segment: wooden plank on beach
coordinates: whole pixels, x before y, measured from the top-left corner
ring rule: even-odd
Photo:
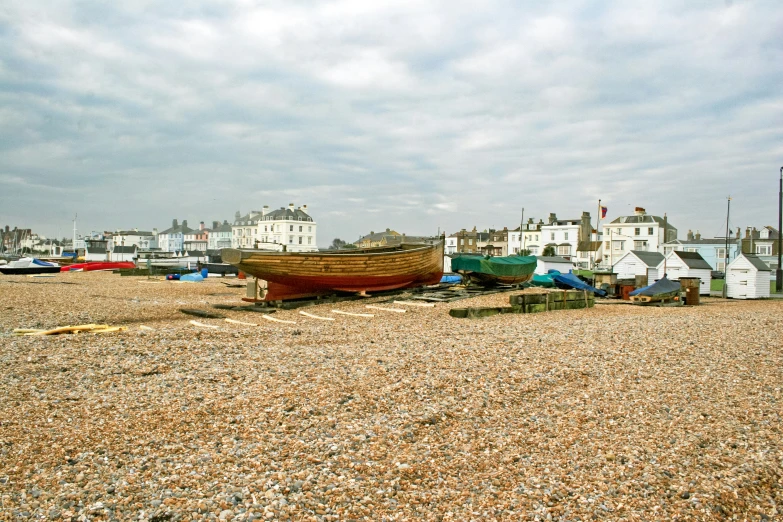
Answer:
[[[199,322],[194,320],[190,320],[189,323],[192,325],[199,327],[205,328],[218,329],[219,327],[215,325],[210,325],[202,323]]]
[[[332,310],[333,313],[344,315],[360,317],[366,317],[370,318],[374,317],[374,314],[369,314],[353,313],[336,310]]]
[[[433,307],[436,305],[433,303],[423,303],[408,301],[395,301],[397,300],[393,301],[394,304],[405,305],[424,307]]]
[[[405,313],[408,311],[404,309],[394,308],[389,308],[371,305],[366,305],[365,307],[369,309],[373,309],[392,312],[401,313]]]
[[[280,323],[293,324],[297,324],[295,323],[297,322],[293,321],[284,320],[273,317],[269,315],[261,315],[261,317],[267,320]]]
[[[316,316],[318,315],[308,313],[303,311],[299,311],[299,314],[308,317],[319,320],[330,321],[334,321],[335,319],[330,317]]]

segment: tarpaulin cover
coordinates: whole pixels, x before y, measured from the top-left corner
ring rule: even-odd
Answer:
[[[32,258],[32,264],[38,265],[41,266],[60,266],[55,263],[50,262],[42,261],[36,258]]]
[[[572,273],[553,275],[553,278],[556,283],[560,283],[575,289],[586,290],[600,296],[605,296],[607,292],[596,288],[584,282]]]
[[[530,285],[535,287],[554,288],[555,286],[552,274],[541,275],[535,274],[530,283]]]
[[[451,259],[451,265],[452,271],[474,272],[499,276],[520,276],[533,273],[537,265],[537,258],[534,256],[517,256],[495,257],[471,256],[458,256]]]
[[[659,295],[671,293],[680,290],[681,286],[679,282],[672,282],[665,276],[653,284],[630,292],[629,296],[635,296],[637,295],[653,297]]]
[[[459,283],[462,281],[462,277],[458,275],[443,275],[441,279],[441,283],[455,283],[453,284]]]

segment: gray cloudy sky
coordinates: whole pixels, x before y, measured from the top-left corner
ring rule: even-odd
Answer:
[[[353,0],[328,2],[223,0],[178,2],[13,0],[0,3],[0,224],[30,227],[43,234],[69,235],[76,211],[79,231],[168,227],[174,217],[192,223],[233,218],[234,211],[306,204],[319,225],[318,244],[327,246],[335,236],[351,241],[368,232],[389,227],[411,234],[518,225],[522,206],[527,217],[595,215],[599,197],[609,207],[609,220],[641,206],[657,216],[666,212],[683,237],[689,227],[707,236],[723,233],[727,195],[732,195],[732,227],[776,225],[778,176],[783,162],[783,10],[779,1],[565,1],[561,2]]]

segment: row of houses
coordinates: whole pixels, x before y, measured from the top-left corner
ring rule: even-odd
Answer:
[[[738,257],[740,252],[755,255],[773,269],[777,268],[777,254],[779,231],[769,226],[759,229],[747,228],[743,238],[739,227],[731,237],[704,238],[697,232],[688,231],[684,239],[678,238],[678,230],[665,217],[648,214],[644,208],[636,207],[633,215],[619,217],[607,223],[593,226],[589,212],[583,212],[579,219],[560,219],[552,212],[546,221],[532,219],[512,230],[505,227],[501,230],[490,229],[483,231],[463,229],[446,237],[446,254],[477,253],[488,255],[511,255],[521,252],[537,256],[546,254],[559,256],[569,260],[574,268],[607,270],[611,268],[630,252],[653,252],[665,256],[673,252],[687,252],[699,254],[713,270],[725,272],[727,263]]]

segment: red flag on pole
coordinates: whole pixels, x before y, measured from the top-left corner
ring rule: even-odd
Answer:
[[[601,209],[601,217],[602,219],[605,218],[608,210],[606,206],[602,206]]]

